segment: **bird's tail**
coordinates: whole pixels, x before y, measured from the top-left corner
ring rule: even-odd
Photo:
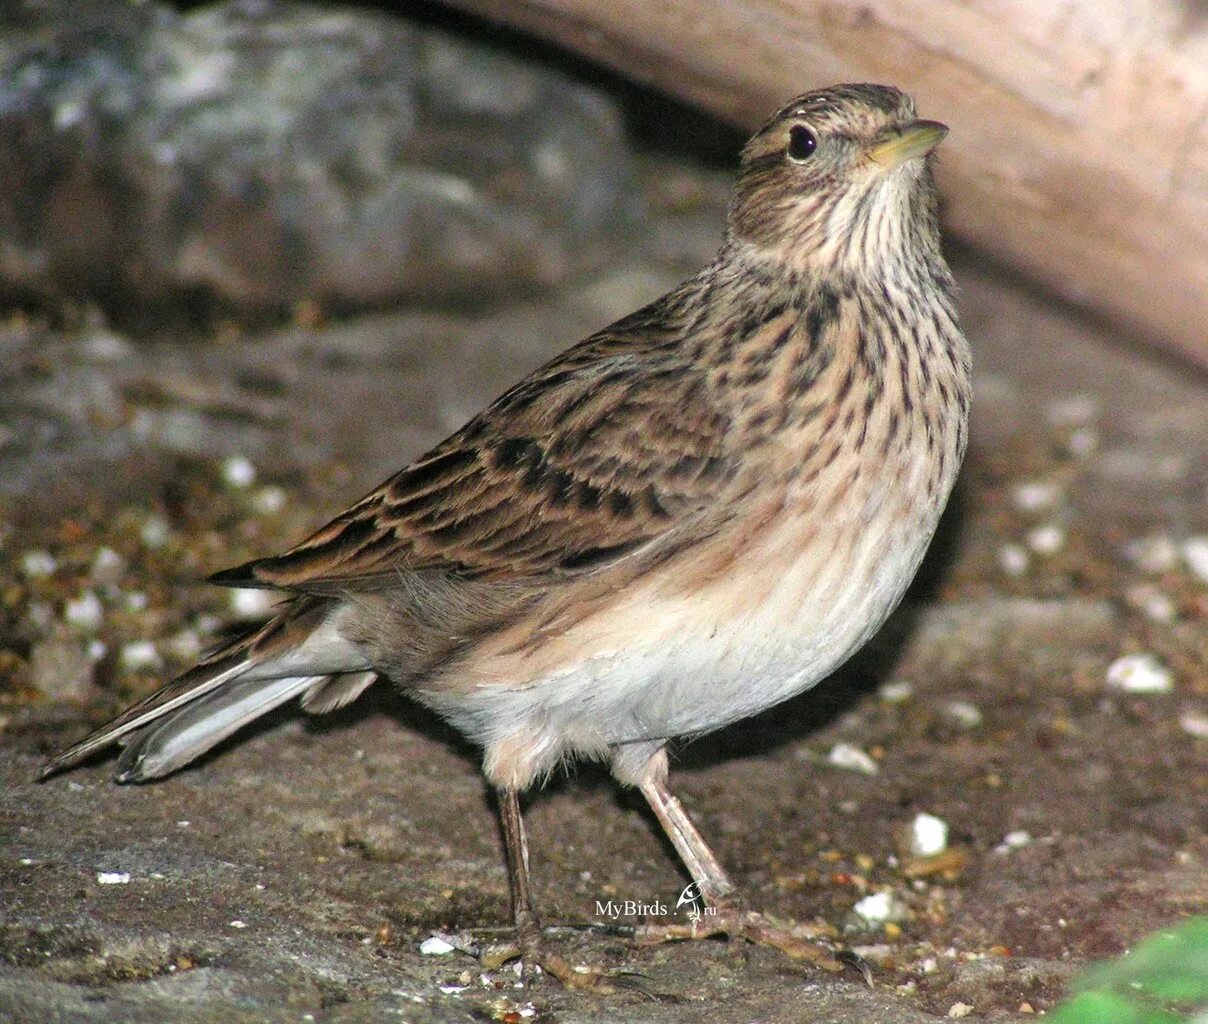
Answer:
[[[318,713],[334,710],[356,697],[376,678],[362,653],[339,633],[341,606],[323,597],[296,597],[262,627],[224,647],[51,760],[41,770],[44,779],[115,743],[125,745],[114,776],[117,782],[139,782],[161,777],[185,765],[230,735],[298,694],[307,710]]]

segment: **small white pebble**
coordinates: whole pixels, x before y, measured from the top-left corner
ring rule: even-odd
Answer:
[[[1068,452],[1076,458],[1085,458],[1093,453],[1098,449],[1100,441],[1098,432],[1093,428],[1086,425],[1073,430],[1068,439],[1066,445]]]
[[[1189,735],[1198,739],[1208,739],[1208,714],[1192,709],[1183,712],[1179,718],[1180,727]]]
[[[243,929],[247,927],[247,923],[240,919],[236,919],[229,922],[229,926],[236,929]]]
[[[137,671],[142,669],[157,668],[162,664],[158,651],[153,643],[149,641],[134,641],[123,646],[119,653],[119,661],[122,667],[128,671]]]
[[[1014,504],[1019,510],[1027,512],[1035,512],[1053,508],[1057,504],[1060,497],[1060,489],[1053,483],[1045,481],[1029,481],[1017,485],[1012,492],[1012,499]]]
[[[1013,850],[1022,848],[1030,845],[1033,839],[1030,833],[1025,830],[1013,830],[1005,835],[1001,843],[993,849],[996,854],[1005,854]]]
[[[455,951],[456,947],[445,938],[439,935],[431,935],[420,944],[419,951],[421,955],[430,956],[443,956]]]
[[[1150,574],[1159,574],[1175,569],[1179,559],[1178,547],[1170,536],[1160,534],[1156,534],[1134,539],[1125,546],[1124,555],[1140,571]]]
[[[1084,393],[1075,393],[1050,402],[1046,410],[1049,423],[1056,427],[1070,427],[1086,425],[1094,419],[1098,412],[1098,401],[1091,396]]]
[[[878,689],[878,695],[880,699],[888,703],[903,703],[911,699],[914,693],[914,684],[906,680],[896,680],[882,684]]]
[[[130,874],[126,872],[110,871],[102,871],[96,873],[96,880],[98,884],[107,885],[126,884],[132,880]]]
[[[912,855],[922,857],[936,856],[947,848],[949,826],[944,820],[928,813],[919,813],[912,821],[910,827],[909,850]]]
[[[89,660],[93,663],[98,663],[105,658],[108,653],[108,645],[97,637],[88,642],[86,649],[86,654]]]
[[[201,613],[194,620],[196,628],[199,634],[206,635],[213,634],[222,629],[224,623],[222,618],[216,615],[208,613]]]
[[[120,554],[110,547],[102,546],[95,553],[90,568],[90,576],[95,583],[106,584],[114,584],[119,582],[126,569],[126,562]]]
[[[146,518],[143,522],[140,529],[140,538],[145,547],[149,549],[158,549],[164,547],[170,539],[170,527],[166,520],[161,517],[153,515]]]
[[[223,461],[221,469],[222,478],[231,488],[243,489],[252,485],[257,477],[256,468],[250,460],[243,456],[233,455]]]
[[[101,602],[95,593],[90,590],[85,590],[77,597],[66,602],[63,615],[65,621],[74,628],[86,632],[95,631],[102,624],[104,617],[104,612]]]
[[[970,729],[976,728],[981,725],[984,719],[983,715],[979,708],[970,701],[962,700],[954,700],[947,703],[943,709],[944,716],[961,728]]]
[[[36,863],[32,858],[25,857],[20,858],[19,863],[23,866],[32,866]]]
[[[188,827],[191,825],[191,821],[186,819],[181,819],[176,822],[177,827]]]
[[[874,925],[905,920],[908,915],[908,907],[891,891],[881,891],[865,897],[856,903],[853,908],[854,913],[868,923]]]
[[[1066,539],[1064,529],[1054,524],[1047,524],[1037,527],[1027,533],[1026,538],[1027,545],[1033,552],[1043,555],[1051,555],[1056,553],[1064,547]]]
[[[232,589],[229,593],[229,605],[233,614],[241,619],[259,619],[267,616],[276,602],[277,595],[274,591],[259,589],[240,589]]]
[[[1000,568],[1008,575],[1014,577],[1023,576],[1028,570],[1030,563],[1030,557],[1026,549],[1016,544],[1004,544],[998,549],[997,558]]]
[[[97,330],[84,339],[81,348],[84,355],[90,362],[109,363],[122,361],[131,358],[135,352],[134,348],[128,341],[106,330]]]
[[[122,602],[126,610],[132,612],[139,612],[145,610],[149,604],[149,599],[145,592],[139,591],[130,591],[122,594]]]
[[[21,567],[24,574],[30,578],[43,578],[51,576],[57,569],[56,559],[48,552],[40,549],[34,549],[25,553],[21,561]]]
[[[1123,692],[1137,694],[1154,694],[1170,692],[1173,688],[1173,675],[1154,655],[1147,653],[1122,656],[1109,666],[1106,676],[1108,687]]]
[[[252,504],[255,510],[262,514],[274,514],[280,511],[286,504],[286,493],[281,487],[273,486],[266,486],[259,489],[254,496]]]
[[[1208,584],[1208,535],[1198,535],[1187,538],[1181,545],[1182,556],[1188,568],[1201,583]]]
[[[968,1016],[973,1013],[974,1007],[970,1004],[962,1002],[955,1002],[949,1009],[947,1013],[947,1018],[963,1018]]]
[[[1152,621],[1167,624],[1173,622],[1177,616],[1177,608],[1173,599],[1153,584],[1141,583],[1127,589],[1126,596],[1130,603]]]
[[[858,747],[845,742],[841,742],[834,745],[828,754],[826,759],[829,764],[843,769],[855,771],[870,775],[876,775],[879,769],[877,764],[868,754]]]
[[[200,654],[202,649],[201,639],[195,630],[185,627],[169,638],[166,642],[167,649],[172,656],[181,660],[189,660],[197,658]]]
[[[936,957],[925,957],[919,964],[919,968],[923,974],[930,974],[935,973],[938,969],[938,963]]]

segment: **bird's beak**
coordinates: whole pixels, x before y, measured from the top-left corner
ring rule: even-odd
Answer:
[[[886,170],[894,168],[911,159],[926,156],[941,142],[948,132],[948,127],[940,122],[927,120],[916,120],[899,129],[895,129],[868,150],[868,157]]]

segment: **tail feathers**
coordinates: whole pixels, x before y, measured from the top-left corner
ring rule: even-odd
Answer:
[[[162,721],[148,726],[143,734],[136,737],[128,744],[119,759],[114,780],[121,783],[146,781],[166,775],[184,766],[241,728],[321,681],[323,677],[285,677],[277,679],[239,679],[180,708]]]
[[[220,656],[215,660],[201,664],[178,677],[167,685],[125,711],[115,719],[54,757],[42,769],[39,777],[45,779],[79,763],[94,753],[126,738],[149,723],[201,697],[242,674],[248,667],[246,659],[235,656],[229,657]]]
[[[118,742],[127,746],[119,762],[118,782],[157,778],[184,765],[238,729],[296,695],[322,691],[326,677],[368,673],[369,667],[362,653],[340,635],[341,605],[322,599],[302,597],[289,602],[274,619],[261,628],[222,649],[48,762],[41,772],[42,779],[55,774]],[[341,699],[345,702],[360,693],[362,686]]]
[[[301,702],[303,710],[314,715],[330,713],[352,702],[377,679],[377,672],[371,671],[341,674],[323,678],[304,693]]]

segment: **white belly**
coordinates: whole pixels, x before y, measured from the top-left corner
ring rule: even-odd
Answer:
[[[773,531],[762,533],[737,562],[738,569],[699,586],[685,586],[675,566],[626,590],[607,610],[588,617],[541,649],[551,668],[522,685],[507,685],[507,660],[481,662],[482,684],[450,701],[431,700],[457,726],[489,748],[520,745],[511,757],[530,762],[538,773],[568,755],[604,756],[610,745],[708,732],[766,709],[816,684],[836,669],[881,626],[912,580],[936,526],[944,502],[888,504],[886,494],[915,495],[918,491],[897,481],[897,487],[875,487],[831,505],[827,521],[818,525],[818,505],[806,503],[800,514],[820,527],[814,539],[802,544],[803,523],[782,512]]]

